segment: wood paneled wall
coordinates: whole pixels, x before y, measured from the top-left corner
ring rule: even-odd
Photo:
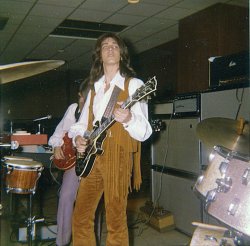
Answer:
[[[185,18],[179,22],[178,61],[178,75],[176,90],[177,93],[197,92],[206,90],[209,86],[209,66],[208,57],[221,56],[237,53],[249,49],[249,38],[248,34],[249,26],[248,9],[236,6],[224,4],[217,4],[204,10]]]
[[[156,76],[158,82],[158,86],[156,94],[156,100],[164,101],[165,100],[173,95],[176,89],[177,75],[177,47],[178,43],[176,39],[167,43],[140,54],[134,58],[135,62],[135,69],[139,78],[141,78],[145,81],[151,77]]]

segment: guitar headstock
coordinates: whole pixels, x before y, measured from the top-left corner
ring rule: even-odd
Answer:
[[[147,96],[156,91],[157,87],[157,80],[155,75],[154,77],[150,78],[146,83],[136,90],[136,91],[132,97],[133,102],[134,101],[138,101],[142,99]]]

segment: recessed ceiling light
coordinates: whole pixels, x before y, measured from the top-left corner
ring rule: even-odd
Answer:
[[[128,0],[128,3],[133,3],[131,4],[138,3],[139,3],[139,0]]]

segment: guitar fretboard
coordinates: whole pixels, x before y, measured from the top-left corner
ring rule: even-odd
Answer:
[[[117,101],[118,96],[121,90],[120,88],[115,85],[115,87],[113,89],[110,99],[103,115],[103,119],[107,119],[108,118],[112,115],[114,108],[115,105]]]
[[[134,105],[135,103],[139,101],[146,96],[156,90],[157,81],[155,77],[151,78],[146,84],[137,89],[135,93],[130,97],[128,97],[126,101],[121,105],[121,108],[125,109],[129,107]],[[113,115],[110,116],[106,118],[102,121],[100,126],[92,131],[89,136],[89,139],[93,141],[97,138],[113,124],[115,120]]]

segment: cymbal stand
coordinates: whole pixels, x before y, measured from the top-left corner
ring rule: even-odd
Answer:
[[[29,196],[29,207],[28,205],[29,212],[29,216],[26,222],[27,224],[27,237],[28,245],[31,246],[32,246],[32,242],[33,238],[35,241],[36,237],[36,223],[43,222],[44,222],[44,218],[37,219],[36,220],[34,215],[32,218],[32,209],[33,211],[32,199],[33,193],[30,193]]]

